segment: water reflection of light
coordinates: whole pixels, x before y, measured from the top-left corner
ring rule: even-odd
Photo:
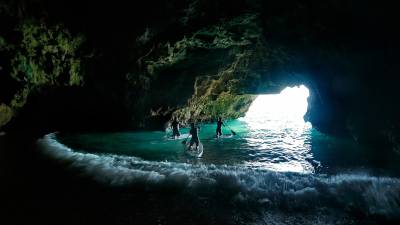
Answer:
[[[271,121],[279,121],[279,125],[293,127],[292,125],[294,124],[298,125],[304,123],[303,117],[307,110],[308,103],[307,99],[309,95],[309,90],[303,85],[291,88],[289,87],[284,89],[280,94],[260,95],[254,100],[245,116],[244,120],[253,128],[257,129],[262,128],[266,128],[266,125],[274,125],[269,122]]]
[[[245,116],[242,120],[248,125],[248,134],[246,138],[247,143],[258,150],[258,156],[257,165],[252,165],[256,162],[249,162],[250,166],[255,166],[280,171],[303,172],[307,173],[314,172],[314,168],[311,163],[312,161],[310,137],[311,135],[311,124],[304,121],[303,117],[307,110],[309,91],[304,85],[298,87],[286,88],[280,94],[266,95],[259,95],[253,102]],[[266,155],[265,160],[262,159],[261,155]]]

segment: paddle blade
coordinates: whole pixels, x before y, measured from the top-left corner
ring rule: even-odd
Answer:
[[[233,135],[236,135],[236,131],[235,133],[232,129],[231,132]]]

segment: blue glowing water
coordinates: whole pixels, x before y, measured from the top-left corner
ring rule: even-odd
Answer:
[[[210,219],[206,224],[216,224],[213,215],[218,215],[225,224],[367,224],[372,224],[371,219],[381,218],[388,221],[400,221],[400,189],[399,158],[393,154],[361,146],[348,137],[333,137],[320,133],[302,118],[307,109],[307,91],[301,96],[294,92],[296,88],[282,90],[282,96],[274,95],[259,96],[253,103],[244,118],[225,122],[223,138],[215,138],[216,124],[197,124],[201,127],[199,137],[204,147],[203,157],[197,158],[185,153],[185,145],[181,143],[188,140],[188,128],[181,129],[181,138],[173,139],[171,130],[161,131],[142,131],[103,133],[51,133],[38,140],[39,149],[45,154],[72,168],[76,172],[81,173],[103,184],[120,187],[144,187],[157,193],[161,192],[155,200],[161,202],[174,200],[173,205],[183,205],[197,213],[201,204],[201,214]],[[152,215],[160,219],[171,213],[167,210]],[[173,192],[163,192],[172,188]],[[231,213],[225,213],[228,207]]]
[[[321,134],[306,123],[288,124],[264,121],[268,126],[261,129],[250,125],[249,121],[237,120],[226,123],[231,128],[224,127],[224,138],[214,139],[215,124],[201,124],[200,138],[204,146],[203,158],[195,158],[185,153],[182,142],[187,136],[187,129],[182,129],[182,137],[178,139],[171,139],[171,132],[150,131],[109,133],[78,133],[72,134],[52,133],[38,140],[38,145],[42,152],[86,175],[103,184],[114,186],[132,186],[145,187],[149,190],[161,190],[172,187],[178,190],[174,193],[176,201],[188,206],[193,203],[205,202],[212,208],[203,210],[206,215],[214,215],[216,207],[224,201],[244,224],[254,220],[256,224],[279,224],[283,221],[287,224],[311,224],[365,224],[364,220],[357,222],[359,218],[353,216],[361,213],[367,221],[376,217],[394,220],[400,219],[400,180],[394,171],[398,171],[396,157],[380,157],[368,154],[368,150],[346,138],[334,138]],[[237,135],[231,135],[230,128],[235,131]],[[165,212],[160,212],[159,218],[163,218]],[[257,213],[251,220],[247,216]]]
[[[313,129],[309,123],[300,122],[288,124],[271,121],[262,129],[252,127],[242,119],[227,122],[223,130],[223,138],[215,138],[216,124],[200,124],[201,129],[198,135],[204,147],[204,155],[200,158],[194,158],[186,153],[182,141],[189,141],[187,128],[181,128],[181,137],[173,140],[171,130],[167,128],[166,132],[158,131],[144,131],[104,133],[57,134],[57,140],[76,151],[99,154],[112,154],[137,157],[145,160],[159,162],[173,162],[212,165],[232,165],[255,169],[264,169],[281,172],[290,172],[311,173],[344,171],[358,169],[369,169],[371,163],[364,148],[347,138],[332,138]],[[232,129],[236,135],[231,134]]]
[[[259,140],[238,128],[235,121],[229,124],[240,136],[216,140],[206,130],[213,130],[213,125],[204,125],[200,136],[204,143],[204,157],[199,159],[192,158],[183,152],[180,140],[168,140],[169,135],[162,132],[144,132],[65,134],[50,134],[38,140],[38,145],[42,152],[80,173],[106,185],[129,187],[136,186],[157,191],[174,187],[173,198],[189,207],[201,202],[210,206],[210,210],[203,209],[203,213],[211,216],[216,213],[214,209],[224,202],[245,225],[250,221],[261,224],[365,224],[364,220],[360,221],[356,215],[362,214],[366,220],[378,217],[393,220],[400,219],[400,178],[383,174],[374,174],[370,171],[374,166],[361,151],[357,150],[352,142],[336,140],[323,135],[308,127],[299,139],[304,141],[287,142]],[[377,166],[385,172],[389,171],[387,167]],[[280,149],[277,144],[285,146],[287,150]],[[161,212],[157,216],[161,218],[166,215]],[[247,216],[255,214],[251,221]],[[387,166],[390,161],[384,160]],[[165,201],[160,197],[159,202]]]
[[[181,129],[182,136],[178,139],[173,139],[171,128],[164,132],[158,131],[145,131],[106,133],[91,133],[61,134],[57,135],[58,140],[75,151],[100,154],[112,154],[136,157],[145,160],[159,162],[165,161],[170,162],[212,165],[230,165],[253,169],[262,169],[280,172],[316,173],[323,172],[333,173],[347,171],[376,169],[374,167],[386,167],[394,163],[386,163],[393,158],[382,155],[368,155],[371,151],[357,144],[349,138],[334,138],[320,133],[312,128],[311,124],[304,121],[303,117],[307,110],[309,90],[304,86],[285,88],[280,94],[257,96],[246,113],[245,117],[235,120],[225,122],[223,129],[223,138],[215,139],[216,124],[198,124],[201,128],[199,136],[204,148],[204,153],[200,159],[194,158],[185,153],[182,141],[188,141],[188,128]]]

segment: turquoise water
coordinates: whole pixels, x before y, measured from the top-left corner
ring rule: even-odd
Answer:
[[[382,155],[371,155],[370,152],[380,152],[375,150],[371,151],[359,145],[349,138],[334,138],[323,134],[312,128],[311,124],[304,121],[303,117],[307,110],[307,98],[309,94],[308,89],[304,86],[285,88],[280,94],[266,95],[260,95],[255,99],[246,113],[245,117],[230,121],[225,121],[226,126],[222,128],[224,134],[222,138],[215,139],[216,124],[196,124],[201,128],[199,136],[204,148],[202,158],[196,158],[187,153],[183,141],[189,142],[188,135],[188,128],[181,128],[181,137],[177,139],[172,139],[172,132],[170,128],[163,131],[141,131],[106,133],[91,133],[57,134],[57,140],[75,151],[98,154],[109,154],[136,157],[142,160],[158,162],[169,162],[212,165],[240,166],[241,168],[270,170],[278,172],[319,173],[333,173],[360,170],[387,170],[387,166],[396,164],[391,162],[393,158]]]
[[[139,157],[145,160],[158,161],[187,162],[194,163],[215,164],[238,165],[250,168],[269,169],[279,171],[287,171],[312,173],[320,166],[318,161],[314,160],[311,150],[311,136],[312,130],[310,125],[305,123],[292,129],[287,128],[280,130],[275,129],[259,130],[250,130],[246,122],[239,120],[227,122],[223,130],[224,135],[220,138],[215,138],[215,132],[216,126],[213,124],[201,124],[200,127],[199,137],[204,147],[204,155],[200,158],[195,158],[185,153],[183,141],[190,141],[187,128],[181,129],[181,137],[178,139],[173,139],[171,130],[167,128],[166,132],[155,131],[107,133],[62,134],[58,136],[61,142],[77,150],[95,153],[105,153]],[[231,128],[236,134],[232,135]]]
[[[244,118],[226,122],[222,138],[215,138],[216,124],[197,124],[201,128],[199,134],[200,140],[204,147],[203,155],[199,158],[186,153],[183,141],[188,141],[188,128],[182,128],[180,139],[172,139],[172,130],[158,131],[143,131],[100,133],[51,133],[38,140],[37,144],[42,153],[71,168],[75,172],[91,178],[100,183],[114,187],[138,187],[154,191],[156,203],[161,204],[172,197],[177,205],[184,205],[191,210],[203,205],[201,214],[207,218],[222,215],[224,221],[237,221],[228,224],[357,224],[372,224],[369,219],[400,220],[400,189],[399,158],[394,154],[360,146],[351,139],[343,137],[333,137],[320,133],[302,118],[307,109],[307,100],[274,95],[258,96]],[[161,219],[170,214],[167,210],[154,216]],[[213,218],[206,224],[216,224]],[[287,94],[294,95],[292,88]],[[165,194],[163,190],[174,190]],[[231,213],[225,214],[228,207]],[[171,216],[182,216],[178,213]],[[237,134],[232,134],[231,129]]]
[[[99,154],[112,154],[137,157],[144,160],[159,162],[172,162],[213,165],[232,165],[255,169],[263,169],[281,172],[293,172],[308,173],[331,172],[367,169],[372,168],[366,149],[347,138],[332,138],[313,129],[309,123],[302,122],[287,124],[287,122],[281,123],[270,121],[267,128],[256,129],[243,119],[226,122],[227,126],[223,127],[223,138],[215,138],[216,124],[199,124],[200,128],[199,137],[204,147],[204,153],[200,159],[186,154],[183,141],[189,142],[188,133],[188,128],[181,128],[181,136],[177,139],[172,138],[172,131],[167,128],[165,132],[159,131],[146,131],[102,133],[57,134],[57,140],[76,151]],[[231,129],[237,134],[232,135]]]
[[[77,172],[93,179],[102,184],[119,187],[140,187],[158,193],[163,190],[175,190],[158,196],[155,201],[164,202],[173,197],[176,204],[191,208],[203,203],[209,207],[201,209],[203,215],[225,215],[224,209],[229,208],[233,216],[226,215],[223,220],[238,219],[244,224],[251,222],[255,224],[281,224],[282,220],[289,222],[283,224],[298,224],[298,220],[305,224],[364,224],[359,215],[367,221],[371,218],[382,218],[390,220],[400,220],[400,180],[396,174],[389,171],[398,171],[395,157],[380,157],[368,154],[368,150],[348,139],[333,138],[320,133],[306,123],[284,123],[272,120],[264,122],[263,128],[242,119],[226,123],[238,134],[232,136],[228,128],[223,130],[225,137],[221,139],[214,139],[215,124],[201,124],[200,139],[204,146],[204,153],[200,159],[185,153],[182,142],[187,136],[187,129],[182,129],[182,137],[176,140],[171,138],[171,131],[162,132],[154,131],[103,133],[55,133],[49,134],[38,140],[38,147],[45,154]],[[169,214],[168,210],[152,216],[162,218]]]

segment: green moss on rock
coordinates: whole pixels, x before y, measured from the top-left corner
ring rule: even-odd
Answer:
[[[272,75],[274,70],[281,65],[287,63],[288,58],[285,50],[276,46],[272,47],[266,42],[263,36],[260,19],[257,14],[245,14],[229,19],[224,19],[215,25],[204,27],[186,36],[172,44],[168,42],[155,47],[145,56],[140,58],[146,65],[146,70],[142,72],[152,80],[163,79],[163,76],[179,76],[193,83],[193,93],[185,104],[177,105],[173,114],[179,117],[183,121],[195,120],[210,121],[220,116],[229,119],[237,118],[244,115],[254,98],[250,93],[255,93],[262,83],[275,90],[279,88]],[[165,93],[170,94],[166,89]]]
[[[53,85],[57,86],[62,85],[80,85],[83,81],[81,70],[81,60],[79,54],[79,50],[84,40],[82,35],[73,36],[69,32],[60,25],[49,27],[42,23],[27,22],[21,25],[18,30],[22,35],[22,40],[11,62],[13,69],[11,76],[17,80],[31,86]]]
[[[61,25],[49,26],[42,22],[24,21],[16,30],[21,36],[21,40],[7,40],[0,35],[0,53],[10,57],[10,71],[5,72],[20,84],[22,88],[15,93],[13,98],[8,106],[4,104],[1,105],[1,109],[0,128],[10,121],[13,116],[25,105],[29,95],[32,91],[39,91],[43,88],[56,88],[62,86],[72,86],[83,85],[84,75],[82,67],[84,56],[81,52],[81,47],[85,38],[81,35],[73,35]]]
[[[161,46],[153,57],[154,59],[146,59],[147,71],[150,74],[154,74],[160,69],[171,66],[180,62],[183,60],[187,59],[188,53],[200,49],[206,50],[225,49],[236,47],[241,47],[250,45],[259,39],[261,34],[261,30],[256,21],[258,16],[257,14],[245,14],[243,15],[228,21],[222,20],[219,24],[201,29],[188,36],[182,37],[184,38],[172,44],[169,42],[161,45]]]
[[[23,107],[26,103],[28,96],[30,92],[30,89],[27,87],[24,88],[15,94],[13,100],[11,102],[11,107],[16,110],[17,110]]]
[[[13,109],[10,107],[3,103],[1,103],[0,106],[0,128],[9,122],[12,118],[14,114]]]
[[[187,122],[190,120],[203,121],[208,121],[217,119],[218,117],[229,118],[238,118],[244,116],[248,109],[255,96],[251,95],[239,95],[231,94],[227,92],[223,92],[214,99],[210,96],[204,96],[197,98],[192,99],[189,103],[189,106],[176,111],[174,114],[176,116],[181,120]]]

